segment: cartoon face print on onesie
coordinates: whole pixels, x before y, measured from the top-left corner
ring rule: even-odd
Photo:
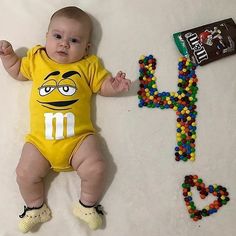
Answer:
[[[37,123],[43,125],[42,130],[45,130],[43,135],[46,140],[57,140],[64,139],[70,137],[75,136],[76,118],[80,112],[78,108],[79,96],[79,92],[78,83],[81,79],[81,76],[79,72],[71,70],[72,71],[62,71],[56,70],[49,73],[43,78],[36,88],[35,94],[35,98],[34,102],[37,107],[41,107],[38,114],[39,118]],[[42,120],[43,122],[39,121]]]
[[[73,79],[75,76],[77,80],[79,75],[79,77],[81,77],[80,73],[75,71],[70,71],[66,72],[61,75],[60,71],[54,71],[50,73],[44,78],[45,82],[38,88],[40,99],[36,100],[43,106],[49,109],[54,110],[67,110],[71,109],[71,106],[79,100],[77,92],[78,89],[74,80]],[[55,77],[59,77],[58,76],[62,79],[56,80]]]

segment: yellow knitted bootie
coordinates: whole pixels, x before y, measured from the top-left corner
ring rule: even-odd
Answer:
[[[19,229],[22,233],[26,233],[33,228],[36,224],[45,222],[50,220],[51,218],[51,213],[50,209],[45,205],[47,204],[43,204],[40,208],[29,208],[25,206],[24,208],[24,212],[23,214],[19,216],[21,218],[18,225]]]
[[[103,215],[103,212],[97,208],[99,208],[101,206],[99,205],[95,207],[87,207],[81,204],[81,202],[80,202],[74,206],[73,211],[74,215],[86,223],[87,223],[90,229],[95,230],[101,227],[102,223],[102,219],[101,215]]]

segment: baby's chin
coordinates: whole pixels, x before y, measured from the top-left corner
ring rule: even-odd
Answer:
[[[69,64],[75,62],[67,59],[62,59],[58,58],[60,59],[56,58],[54,59],[53,60],[53,61],[59,64]]]

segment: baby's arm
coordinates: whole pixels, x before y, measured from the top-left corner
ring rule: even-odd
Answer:
[[[11,44],[7,41],[3,40],[0,40],[0,57],[2,61],[3,65],[6,70],[11,76],[12,77],[17,80],[27,80],[27,79],[23,77],[23,76],[20,72],[21,60],[22,59],[18,57],[14,51]]]
[[[113,78],[112,76],[108,76],[104,81],[102,84],[100,91],[100,95],[105,96],[115,96],[122,92],[127,91],[129,90],[131,83],[131,81],[127,79],[126,78],[126,74],[121,71],[117,73],[117,75]]]

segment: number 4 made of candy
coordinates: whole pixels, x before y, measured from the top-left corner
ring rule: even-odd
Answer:
[[[156,59],[151,55],[147,56],[142,56],[139,61],[139,65],[140,67],[139,72],[140,88],[138,92],[139,103],[139,107],[143,107],[165,109],[172,109],[176,112],[177,118],[177,132],[176,136],[177,140],[177,144],[175,148],[175,160],[178,161],[183,160],[181,161],[195,160],[195,152],[196,126],[196,119],[197,113],[195,104],[197,100],[196,96],[198,89],[197,84],[198,80],[195,72],[196,66],[188,59],[184,57],[180,58],[178,65],[179,74],[178,75],[178,88],[179,88],[177,92],[159,92],[157,88],[155,73],[156,65]]]

